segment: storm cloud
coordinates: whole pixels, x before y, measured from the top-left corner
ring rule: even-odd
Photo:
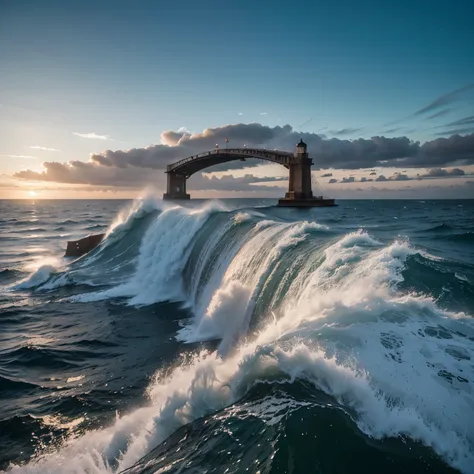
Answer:
[[[427,167],[445,166],[461,161],[465,164],[474,164],[474,135],[441,138],[422,144],[411,140],[406,136],[390,138],[376,136],[369,139],[342,140],[337,138],[326,139],[317,134],[296,132],[288,125],[281,127],[270,127],[255,123],[231,125],[207,130],[199,134],[182,133],[179,138],[176,132],[164,132],[161,137],[162,143],[144,148],[113,151],[107,150],[102,153],[91,155],[91,161],[104,166],[124,167],[143,167],[155,169],[164,169],[166,165],[175,161],[213,148],[229,139],[229,147],[252,147],[292,151],[301,137],[308,145],[308,151],[316,167],[324,169],[330,168],[349,169],[369,168],[379,166]],[[232,162],[227,165],[227,169],[233,169],[252,166],[251,160],[246,162]],[[175,143],[173,146],[164,143]]]
[[[113,151],[109,150],[91,155],[89,162],[75,160],[67,163],[53,162],[44,163],[44,171],[38,172],[27,170],[16,173],[13,177],[38,181],[51,181],[80,184],[99,184],[134,185],[138,182],[145,184],[156,179],[158,175],[163,176],[166,165],[178,160],[213,148],[218,144],[225,144],[225,139],[229,139],[229,148],[251,147],[292,151],[301,138],[308,144],[308,151],[313,160],[315,168],[324,169],[355,169],[381,167],[426,168],[441,168],[450,166],[474,164],[474,133],[466,136],[454,135],[448,138],[440,138],[420,144],[405,136],[390,138],[377,136],[367,139],[344,140],[336,138],[327,139],[315,133],[297,133],[290,125],[271,127],[252,122],[251,124],[238,124],[206,129],[201,133],[190,133],[184,130],[162,132],[161,143],[147,147]],[[246,168],[262,162],[257,160],[231,162],[208,171]]]

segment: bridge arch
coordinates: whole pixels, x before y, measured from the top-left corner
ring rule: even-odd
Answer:
[[[195,173],[216,165],[238,160],[244,161],[249,158],[254,158],[280,164],[289,169],[289,189],[284,198],[279,200],[279,206],[308,207],[334,205],[334,200],[326,200],[321,197],[313,198],[311,186],[311,171],[312,159],[308,156],[306,144],[302,140],[297,144],[295,153],[276,150],[272,150],[249,148],[216,149],[197,154],[178,161],[167,166],[167,191],[162,198],[176,200],[191,199],[186,190],[187,179]]]
[[[288,168],[292,162],[297,162],[294,153],[275,150],[272,151],[264,149],[238,148],[232,149],[216,149],[191,156],[174,163],[167,166],[166,173],[177,173],[189,177],[193,174],[209,167],[228,162],[240,160],[244,161],[249,158],[259,159],[280,164]]]

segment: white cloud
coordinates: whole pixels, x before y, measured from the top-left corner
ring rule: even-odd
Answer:
[[[58,152],[62,151],[54,148],[52,148],[44,147],[36,145],[34,146],[28,146],[30,147],[28,148],[41,150],[46,151],[50,151]]]
[[[73,132],[73,134],[82,138],[93,139],[106,140],[110,140],[110,137],[107,135],[99,135],[94,132],[87,133],[83,133]]]
[[[27,155],[23,155],[5,154],[7,155],[3,155],[11,158],[28,159],[37,159],[37,157],[35,156]]]
[[[243,112],[239,112],[238,114],[239,116],[243,116],[245,114]]]
[[[263,116],[267,115],[267,112],[261,112],[260,115]]]

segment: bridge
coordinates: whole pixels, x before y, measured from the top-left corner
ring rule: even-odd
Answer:
[[[167,190],[162,199],[173,200],[191,199],[186,190],[187,179],[195,173],[215,165],[238,160],[245,161],[249,158],[259,159],[280,164],[289,170],[289,189],[284,198],[279,199],[278,205],[289,207],[308,207],[335,206],[334,199],[326,199],[321,196],[313,197],[311,182],[311,166],[313,162],[307,152],[307,146],[302,140],[297,144],[295,153],[273,150],[245,148],[216,149],[188,157],[167,166]]]

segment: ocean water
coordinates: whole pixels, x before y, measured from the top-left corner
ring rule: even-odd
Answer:
[[[15,473],[415,473],[474,472],[474,201],[340,201],[337,208],[298,210],[274,208],[274,200],[191,201],[185,207],[150,197],[135,201],[0,201],[0,470]],[[98,248],[80,259],[64,258],[65,241],[104,231],[108,236]]]

